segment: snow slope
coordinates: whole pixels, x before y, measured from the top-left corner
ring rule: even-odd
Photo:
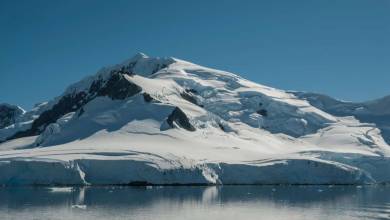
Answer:
[[[378,99],[370,101],[358,103],[350,102],[343,101],[332,98],[328,96],[314,93],[294,92],[298,97],[307,100],[312,105],[320,109],[333,115],[340,116],[353,116],[362,122],[369,123],[374,123],[381,131],[383,137],[387,143],[390,143],[390,96],[388,96]]]
[[[381,132],[375,124],[363,123],[356,119],[353,114],[337,114],[312,102],[301,94],[288,92],[254,83],[231,73],[208,68],[174,58],[151,58],[143,54],[139,54],[118,65],[101,69],[98,73],[68,87],[63,94],[48,102],[37,105],[34,109],[17,116],[13,124],[0,129],[0,180],[1,185],[56,184],[359,184],[388,182],[390,178],[388,171],[390,167],[390,148],[381,136]],[[379,115],[387,111],[378,105],[376,109]]]

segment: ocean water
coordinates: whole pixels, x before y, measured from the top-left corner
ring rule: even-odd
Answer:
[[[0,219],[81,219],[85,220],[112,219],[133,219],[168,220],[183,219],[187,220],[198,219],[205,220],[232,219],[236,220],[247,219],[270,219],[274,220],[317,219],[390,219],[390,186],[182,186],[114,187],[108,186],[106,187],[8,187],[0,188]]]

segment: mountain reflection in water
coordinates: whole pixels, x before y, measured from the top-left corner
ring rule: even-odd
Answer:
[[[0,215],[2,219],[143,219],[241,219],[368,219],[390,219],[390,187],[384,186],[212,186],[206,187],[196,186],[169,186],[127,187],[109,187],[66,187],[60,188],[38,187],[26,187],[0,188]]]

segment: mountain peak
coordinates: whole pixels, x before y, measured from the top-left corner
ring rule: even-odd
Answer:
[[[146,59],[150,57],[145,54],[141,52],[139,52],[137,53],[129,60],[133,61],[137,61],[141,59]]]

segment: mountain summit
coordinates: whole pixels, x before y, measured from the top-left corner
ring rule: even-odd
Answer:
[[[344,184],[389,182],[390,176],[387,171],[390,166],[390,148],[383,138],[390,141],[385,124],[366,119],[386,113],[380,100],[371,104],[375,109],[364,105],[340,104],[337,100],[309,93],[288,92],[254,83],[229,72],[212,69],[174,58],[155,58],[139,53],[132,58],[116,65],[102,69],[97,73],[69,86],[61,95],[26,112],[11,108],[12,116],[0,117],[0,154],[0,185],[54,184]],[[364,107],[364,117],[355,112]]]

